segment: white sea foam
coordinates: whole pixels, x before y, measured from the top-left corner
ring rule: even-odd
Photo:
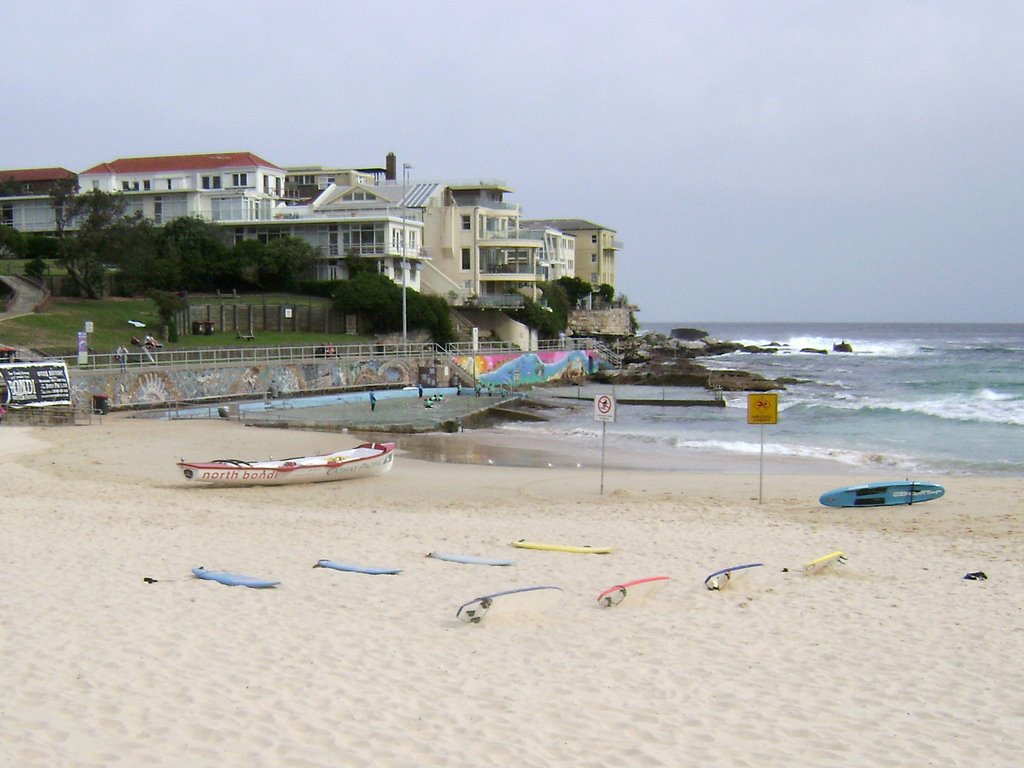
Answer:
[[[833,345],[843,340],[851,345],[854,355],[869,355],[883,357],[905,357],[921,354],[928,351],[915,342],[902,340],[896,341],[889,340],[885,341],[873,339],[837,339],[833,337],[811,336],[792,336],[787,339],[739,339],[735,341],[740,344],[765,348],[774,347],[782,354],[818,354],[818,352],[802,352],[803,349],[832,351]]]

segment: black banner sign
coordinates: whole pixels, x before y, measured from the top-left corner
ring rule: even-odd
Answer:
[[[65,362],[28,362],[30,363],[0,364],[0,374],[5,385],[5,392],[3,396],[4,406],[16,408],[28,406],[71,405],[71,391],[67,368]]]

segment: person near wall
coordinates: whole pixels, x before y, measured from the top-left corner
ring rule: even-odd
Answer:
[[[370,391],[369,395],[369,399],[370,403],[371,411],[374,411],[376,406],[376,398],[374,393]]]

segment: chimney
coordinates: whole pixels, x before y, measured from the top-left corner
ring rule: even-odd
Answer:
[[[385,179],[388,181],[397,181],[397,159],[395,153],[389,152],[386,157]]]

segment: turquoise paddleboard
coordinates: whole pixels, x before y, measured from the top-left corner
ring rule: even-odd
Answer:
[[[819,500],[822,505],[833,507],[865,507],[907,505],[936,499],[944,495],[945,491],[943,486],[931,483],[904,481],[878,482],[839,488],[824,493]]]

